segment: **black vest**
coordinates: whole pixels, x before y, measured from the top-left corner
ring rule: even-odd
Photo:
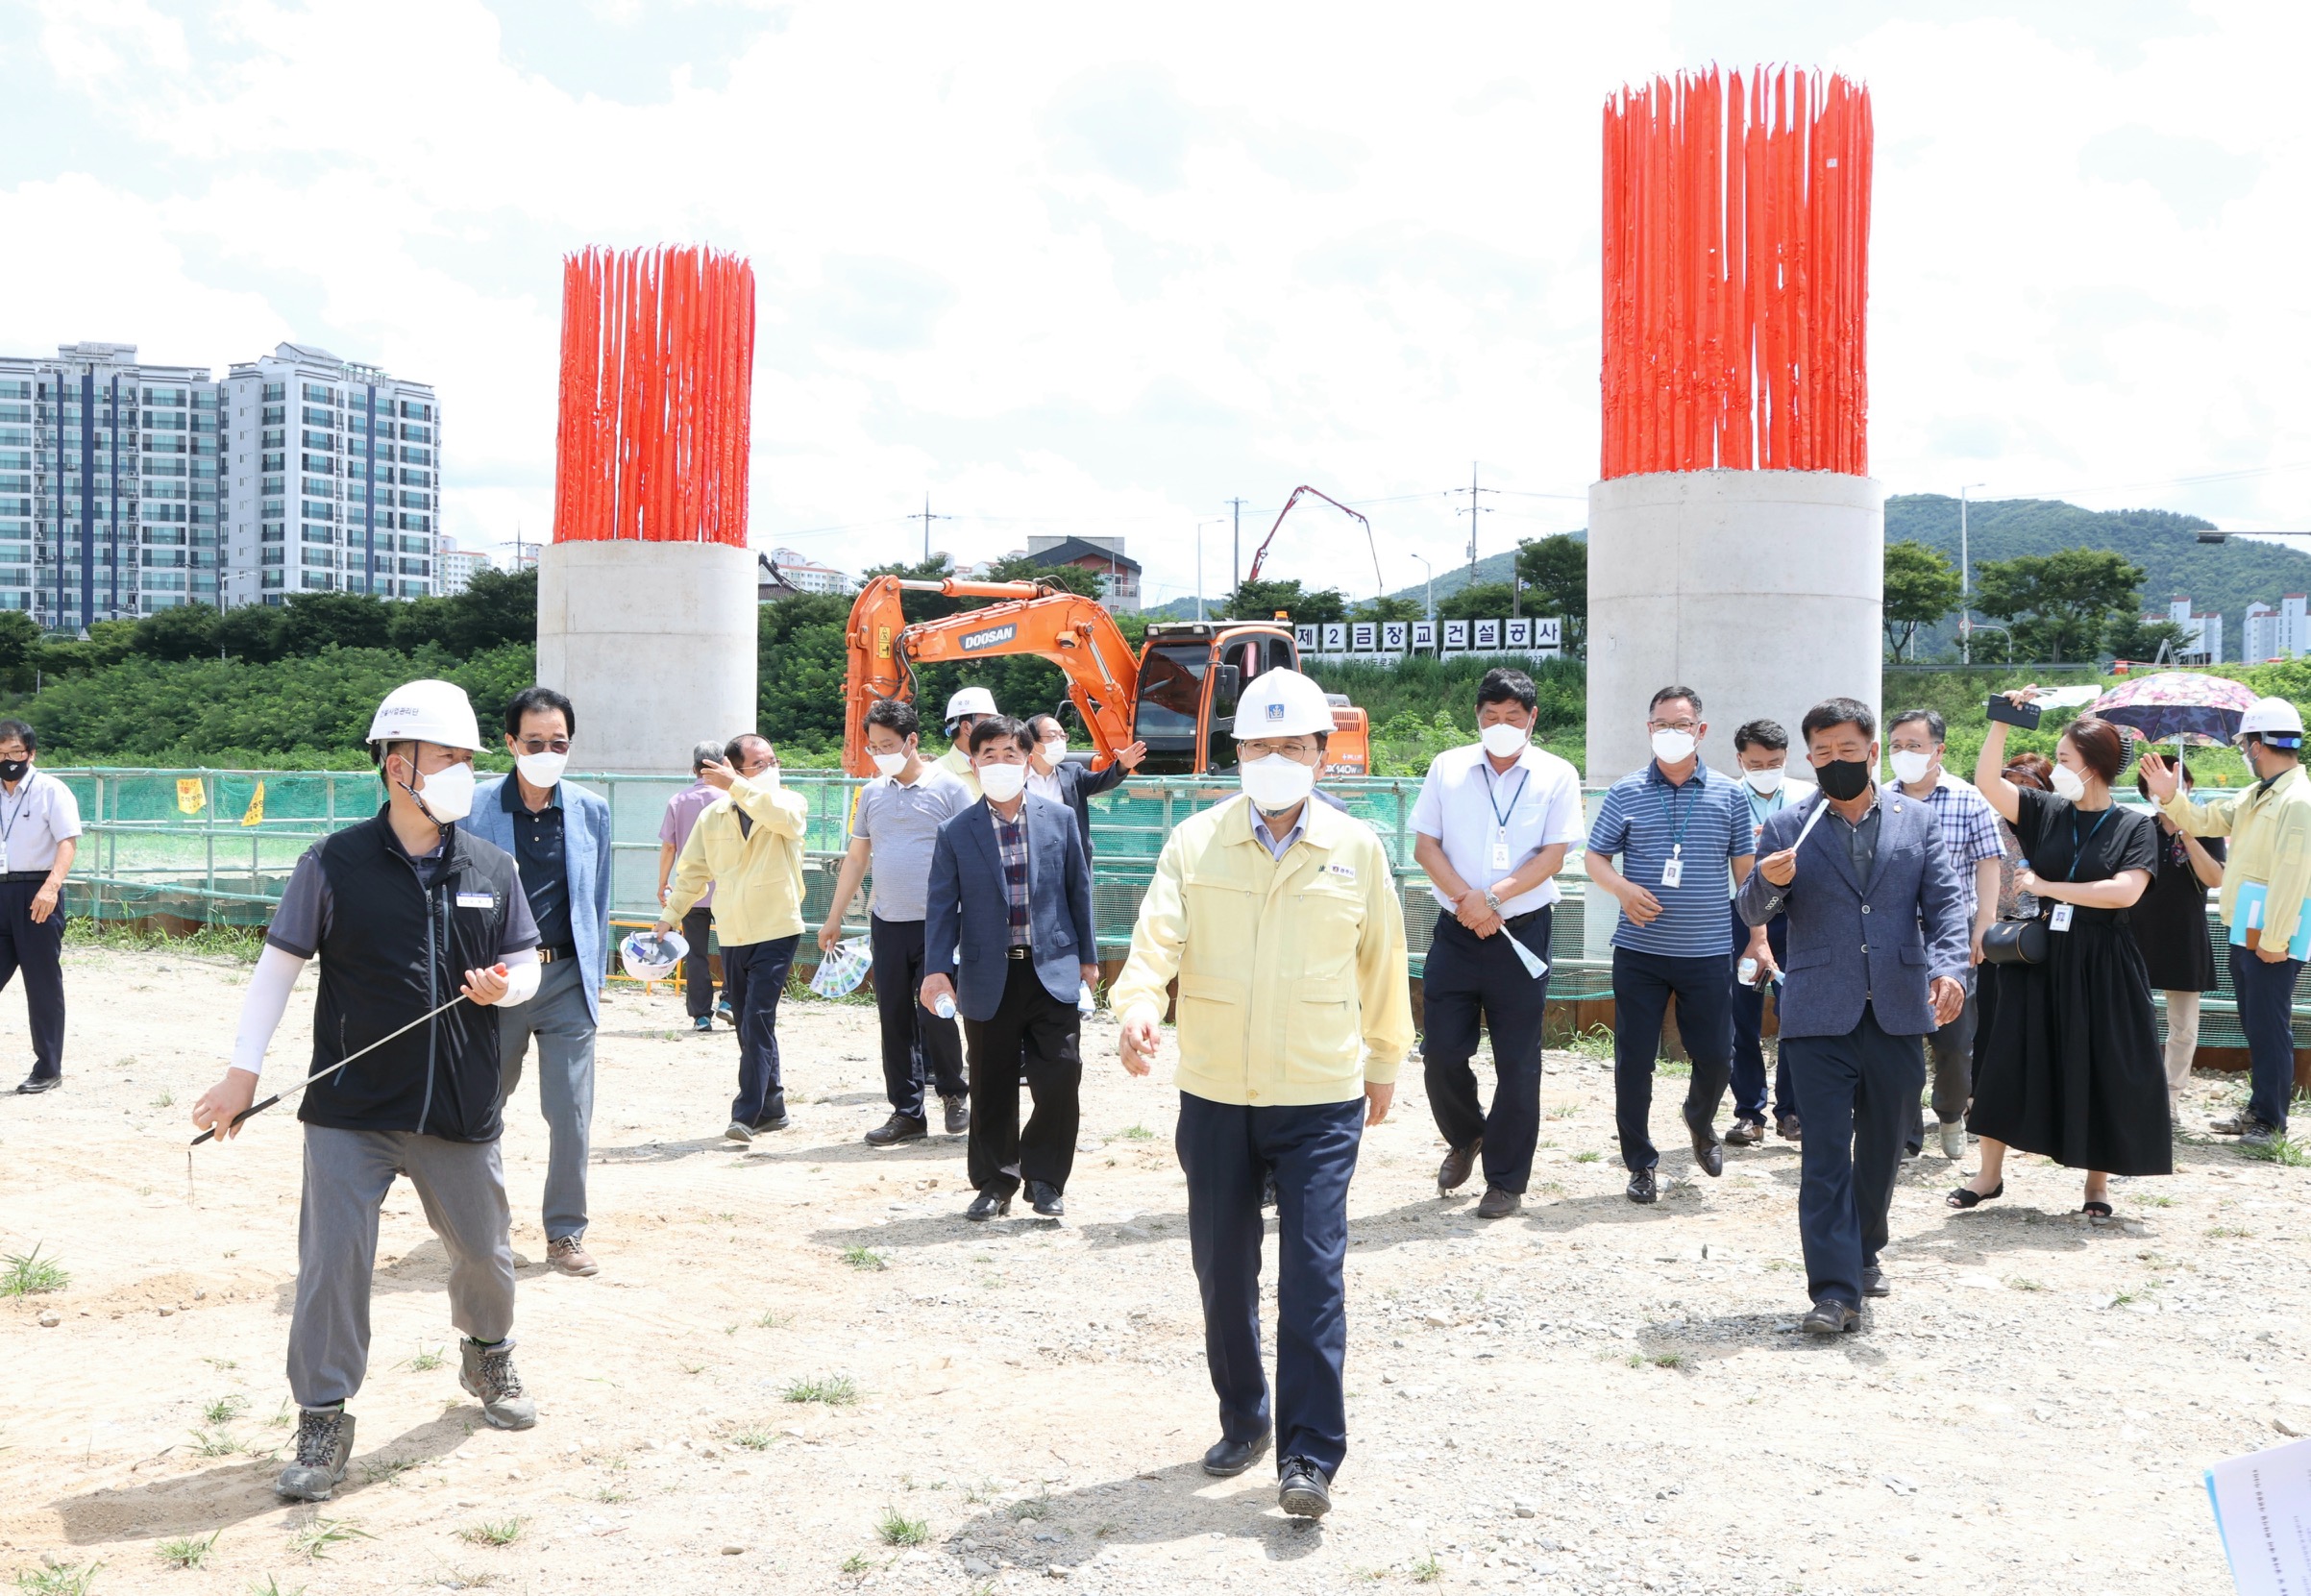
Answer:
[[[443,1004],[461,989],[466,970],[491,967],[499,961],[517,876],[513,858],[495,845],[453,826],[433,887],[422,887],[416,865],[393,841],[384,810],[315,846],[316,856],[334,898],[331,922],[321,944],[312,1068],[317,1073]],[[495,1009],[462,1002],[307,1090],[298,1116],[307,1123],[341,1129],[417,1132],[459,1142],[488,1142],[501,1134],[499,1020]]]

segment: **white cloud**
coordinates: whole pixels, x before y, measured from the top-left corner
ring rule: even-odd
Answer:
[[[1019,546],[1029,528],[1123,531],[1164,589],[1192,580],[1194,525],[1245,497],[1245,555],[1295,482],[1373,505],[1390,585],[1461,560],[1466,524],[1446,493],[1481,459],[1489,484],[1577,496],[1596,471],[1598,109],[1609,90],[1717,47],[1858,71],[1872,85],[1879,135],[1871,361],[1874,467],[1894,490],[2071,491],[2088,503],[2163,503],[2264,525],[2311,525],[2311,471],[2162,488],[2154,479],[2311,461],[2300,276],[2311,156],[2287,73],[2307,29],[2292,10],[2230,6],[2158,27],[1908,11],[1855,23],[1832,8],[1534,8],[1172,7],[1161,25],[1108,8],[514,6],[502,18],[473,0],[412,0],[390,12],[251,0],[206,6],[52,0],[9,65],[28,94],[0,143],[0,235],[46,244],[0,255],[0,349],[119,336],[160,357],[224,363],[296,336],[439,384],[448,416],[448,523],[474,545],[550,525],[560,253],[583,244],[704,239],[748,253],[761,283],[753,498],[757,543],[841,526],[799,546],[855,566],[921,548],[903,514],[931,492],[947,546],[971,558]],[[1279,573],[1369,588],[1362,533],[1336,516],[1294,513],[1270,562]],[[1582,522],[1578,502],[1502,496],[1482,531],[1487,549]],[[1224,530],[1207,546],[1207,587],[1218,588]]]

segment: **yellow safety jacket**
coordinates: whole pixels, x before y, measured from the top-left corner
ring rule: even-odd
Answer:
[[[1388,855],[1369,826],[1312,797],[1303,812],[1305,830],[1279,862],[1255,835],[1251,801],[1241,796],[1185,821],[1167,841],[1135,925],[1129,957],[1110,997],[1119,1016],[1143,1005],[1161,1014],[1169,981],[1178,976],[1179,1089],[1225,1105],[1283,1106],[1336,1103],[1360,1097],[1365,1083],[1391,1084],[1414,1037],[1401,900]]]
[[[931,763],[954,774],[963,781],[975,803],[983,795],[975,766],[963,751],[950,746],[947,751]]]
[[[809,809],[803,798],[785,790],[774,779],[753,781],[740,776],[725,796],[701,813],[677,860],[663,918],[676,925],[712,881],[716,891],[713,912],[717,937],[723,945],[745,945],[801,933],[803,843]],[[743,809],[751,828],[743,834],[738,819]]]
[[[2193,835],[2229,837],[2219,908],[2224,924],[2232,925],[2238,890],[2246,882],[2259,883],[2268,889],[2261,940],[2285,945],[2295,935],[2307,893],[2311,895],[2311,779],[2299,765],[2282,773],[2266,788],[2260,782],[2229,796],[2195,801],[2181,790],[2161,808],[2171,821]]]

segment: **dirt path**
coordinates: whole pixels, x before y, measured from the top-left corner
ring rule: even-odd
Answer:
[[[72,1276],[64,1290],[0,1304],[0,1572],[102,1560],[93,1590],[331,1592],[486,1584],[507,1590],[1013,1590],[1173,1591],[1228,1581],[1241,1592],[1413,1586],[1478,1590],[2208,1592],[2229,1589],[2199,1476],[2207,1461],[2311,1431],[2300,1173],[2195,1143],[2173,1180],[2116,1182],[2121,1223],[2089,1226],[2072,1174],[2028,1160],[2001,1204],[1953,1217],[1939,1157],[1909,1165],[1895,1203],[1891,1299],[1872,1306],[1870,1333],[1823,1347],[1801,1339],[1793,1146],[1730,1154],[1722,1181],[1695,1180],[1681,1150],[1658,1208],[1627,1204],[1612,1153],[1610,1071],[1573,1056],[1553,1057],[1536,1199],[1522,1217],[1482,1227],[1430,1185],[1439,1147],[1415,1073],[1366,1145],[1352,1195],[1350,1456],[1322,1528],[1286,1523],[1267,1468],[1215,1484],[1193,1466],[1215,1434],[1166,1088],[1122,1076],[1105,1017],[1087,1034],[1086,1128],[1065,1224],[966,1224],[959,1138],[875,1154],[858,1137],[884,1115],[870,1008],[800,1005],[782,1027],[795,1127],[741,1151],[720,1141],[736,1056],[729,1033],[691,1037],[676,999],[622,993],[605,1014],[592,1188],[595,1281],[552,1277],[536,1217],[546,1139],[529,1089],[506,1140],[523,1276],[519,1362],[542,1412],[529,1434],[493,1433],[457,1387],[437,1248],[406,1184],[389,1198],[354,1473],[318,1512],[273,1498],[296,1223],[298,1139],[279,1110],[185,1178],[184,1109],[222,1066],[245,970],[171,954],[71,953],[73,1034],[65,1091],[0,1103],[0,1252],[54,1255]],[[219,1532],[197,1571],[166,1568],[160,1547]],[[855,1402],[788,1401],[798,1382],[848,1382]],[[301,1057],[309,998],[300,997],[275,1059]],[[24,1036],[20,994],[0,997],[0,1036]],[[304,1557],[315,1522],[360,1533]],[[1656,1135],[1675,1133],[1665,1090]]]

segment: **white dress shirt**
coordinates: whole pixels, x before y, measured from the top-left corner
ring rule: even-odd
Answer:
[[[1568,761],[1528,744],[1507,773],[1494,771],[1480,744],[1447,750],[1433,760],[1413,813],[1413,829],[1438,842],[1455,872],[1470,886],[1487,889],[1528,862],[1540,849],[1559,843],[1577,844],[1586,835],[1579,774]],[[1499,911],[1504,918],[1515,918],[1557,903],[1561,896],[1555,877],[1531,891],[1502,901]],[[1456,905],[1441,890],[1431,887],[1438,903],[1449,911]]]
[[[45,872],[53,868],[61,842],[80,836],[83,828],[76,798],[64,782],[35,768],[10,792],[0,786],[0,869],[9,872]]]

